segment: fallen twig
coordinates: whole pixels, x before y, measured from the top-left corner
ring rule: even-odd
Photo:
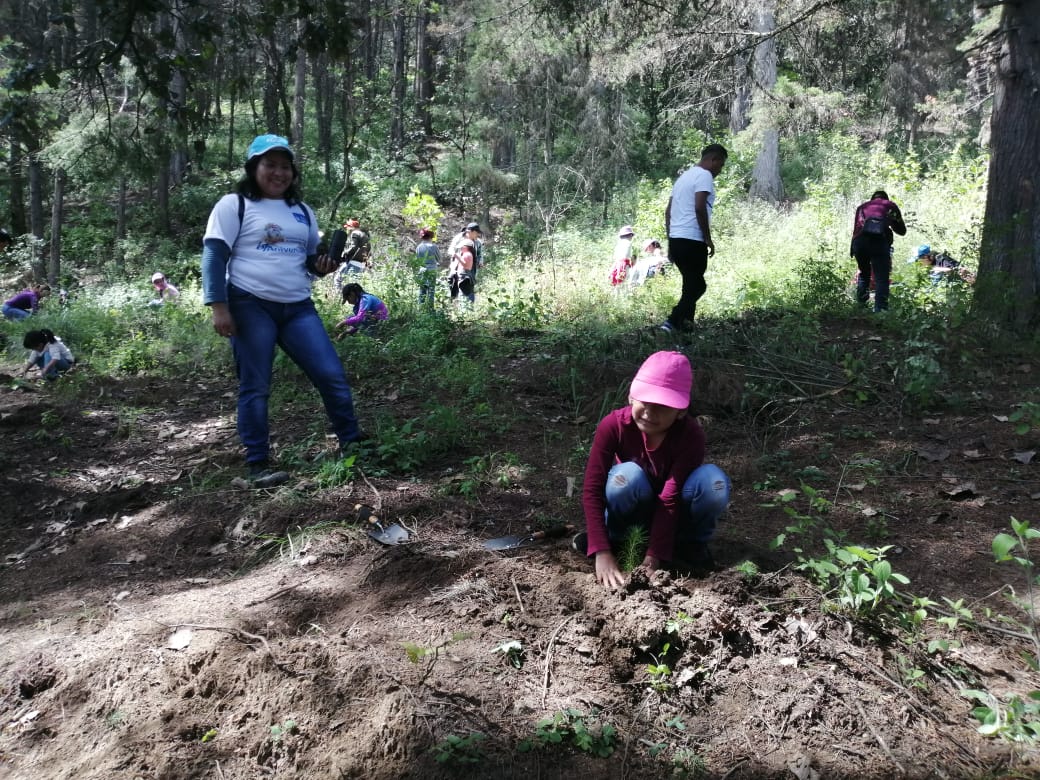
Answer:
[[[870,731],[886,755],[902,775],[906,775],[906,770],[899,762],[892,753],[884,739],[876,729],[873,724],[868,718],[860,703],[854,699],[852,700],[862,720]]]
[[[521,614],[523,614],[525,610],[518,587],[516,582],[515,577],[511,576],[511,580],[518,603]]]
[[[251,607],[271,600],[283,594],[291,591],[305,584],[316,577],[316,574],[300,582],[281,589],[263,598],[252,601],[245,604],[245,607]]]
[[[373,507],[377,513],[381,511],[382,508],[381,503],[381,494],[369,479],[362,469],[358,468],[358,472],[372,491],[375,497],[373,504]]]
[[[543,710],[546,703],[552,658],[553,646],[558,636],[562,630],[576,615],[572,615],[567,618],[559,625],[551,636],[547,646],[546,653],[543,681],[543,688],[541,700]]]
[[[161,621],[153,621],[169,629],[184,628],[195,630],[205,630],[222,632],[234,635],[240,639],[245,638],[260,642],[276,667],[289,674],[296,675],[295,670],[276,656],[270,646],[266,638],[234,627],[198,624],[179,623],[171,625],[160,622]]]

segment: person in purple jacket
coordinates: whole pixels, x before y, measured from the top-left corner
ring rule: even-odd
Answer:
[[[355,335],[360,332],[371,335],[379,323],[388,319],[388,310],[384,302],[372,293],[367,293],[359,283],[349,283],[342,288],[342,300],[353,307],[353,313],[338,324],[335,329],[340,332],[338,339],[345,335]]]
[[[694,376],[688,360],[682,353],[661,351],[650,355],[637,372],[628,395],[630,405],[610,412],[598,423],[585,472],[582,500],[587,529],[574,538],[574,548],[594,558],[597,582],[611,588],[626,584],[613,549],[625,539],[634,524],[649,530],[649,545],[642,565],[652,571],[677,558],[677,547],[686,561],[702,571],[715,568],[708,544],[729,504],[730,480],[718,466],[704,463],[705,435],[698,421],[688,413]]]
[[[9,320],[15,321],[24,319],[37,313],[41,300],[50,294],[50,287],[46,284],[37,284],[20,292],[3,302],[2,307],[3,316]]]

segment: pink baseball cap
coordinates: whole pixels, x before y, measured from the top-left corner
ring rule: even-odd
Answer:
[[[679,352],[659,351],[649,356],[640,367],[631,385],[630,397],[641,402],[657,404],[685,411],[689,406],[693,382],[693,372],[687,357]]]

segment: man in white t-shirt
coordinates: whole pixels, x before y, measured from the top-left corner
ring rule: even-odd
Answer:
[[[682,275],[682,290],[680,298],[667,319],[659,328],[667,332],[681,332],[694,318],[697,302],[707,289],[704,278],[708,258],[714,255],[715,249],[710,230],[710,220],[715,198],[714,179],[722,170],[728,156],[727,150],[721,144],[711,144],[704,148],[699,163],[686,171],[676,180],[665,214],[665,225],[669,240],[669,258]]]

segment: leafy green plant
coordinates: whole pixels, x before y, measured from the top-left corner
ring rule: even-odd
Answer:
[[[483,485],[492,485],[504,489],[511,487],[520,482],[527,473],[527,467],[523,466],[516,454],[508,452],[501,453],[495,452],[488,455],[475,455],[464,460],[464,464],[467,468],[466,472],[446,483],[444,491],[448,493],[455,492],[469,498],[475,497]]]
[[[443,218],[443,211],[434,196],[423,193],[418,186],[413,186],[407,197],[404,205],[401,209],[401,216],[410,221],[414,230],[423,227],[434,227],[440,223]]]
[[[1008,417],[1009,421],[1015,424],[1015,432],[1020,435],[1026,435],[1032,430],[1040,427],[1040,403],[1032,402],[1025,402],[1018,405],[1018,408]]]
[[[703,758],[690,748],[679,748],[674,753],[671,760],[672,768],[671,777],[682,778],[686,780],[696,780],[708,776],[707,767]]]
[[[1035,745],[1040,739],[1040,691],[1032,690],[1024,699],[1016,695],[1010,695],[1003,701],[986,691],[971,689],[962,689],[960,695],[979,703],[972,710],[972,714],[981,725],[977,729],[981,735],[996,737],[1008,742]]]
[[[682,627],[693,623],[693,618],[684,611],[680,610],[671,618],[669,618],[665,625],[665,631],[678,636],[681,632]]]
[[[770,549],[777,549],[785,545],[788,536],[807,537],[818,528],[821,522],[820,516],[830,511],[832,505],[830,501],[809,485],[802,483],[799,491],[791,489],[781,491],[778,496],[779,504],[771,503],[762,505],[768,507],[780,506],[785,514],[789,516],[793,522],[785,528],[783,533],[777,535],[770,544]],[[808,502],[808,512],[799,509],[795,502],[799,497],[804,495]],[[796,552],[801,553],[801,548],[794,548]]]
[[[351,483],[355,476],[355,465],[357,458],[357,454],[352,454],[345,457],[325,460],[321,464],[315,477],[315,483],[320,488],[329,488]]]
[[[835,587],[835,603],[843,609],[858,614],[874,611],[882,604],[896,600],[897,594],[894,584],[906,585],[910,579],[892,570],[891,564],[884,557],[890,546],[869,549],[855,545],[839,547],[830,539],[824,539],[828,556],[820,558],[805,558],[796,568],[810,572],[815,580],[824,588]]]
[[[1030,542],[1040,538],[1040,529],[1034,528],[1027,522],[1010,517],[1012,534],[1000,533],[992,540],[992,548],[995,560],[999,562],[1012,562],[1023,570],[1026,588],[1026,596],[1023,600],[1013,596],[1013,602],[1022,609],[1028,617],[1028,632],[1034,646],[1034,656],[1030,663],[1035,667],[1040,666],[1040,634],[1036,620],[1037,608],[1037,586],[1040,582],[1040,576],[1036,571],[1036,566],[1031,557]]]
[[[472,732],[464,737],[453,734],[448,735],[431,749],[437,762],[443,764],[453,765],[474,764],[479,763],[486,758],[480,746],[487,736],[480,732]]]
[[[554,745],[569,744],[584,752],[600,757],[609,757],[615,751],[617,735],[616,728],[609,723],[600,723],[595,714],[587,714],[575,709],[567,709],[539,721],[536,726],[534,735],[520,742],[517,749],[522,753],[538,748],[544,748]]]
[[[271,739],[276,742],[281,740],[284,736],[296,734],[298,731],[295,721],[291,719],[287,719],[280,724],[272,724],[270,727]]]
[[[654,657],[654,663],[647,664],[646,669],[651,682],[651,688],[659,693],[668,691],[673,687],[671,681],[672,669],[668,664],[664,663],[662,659],[666,658],[671,647],[669,643],[665,643],[662,648],[660,655]]]

